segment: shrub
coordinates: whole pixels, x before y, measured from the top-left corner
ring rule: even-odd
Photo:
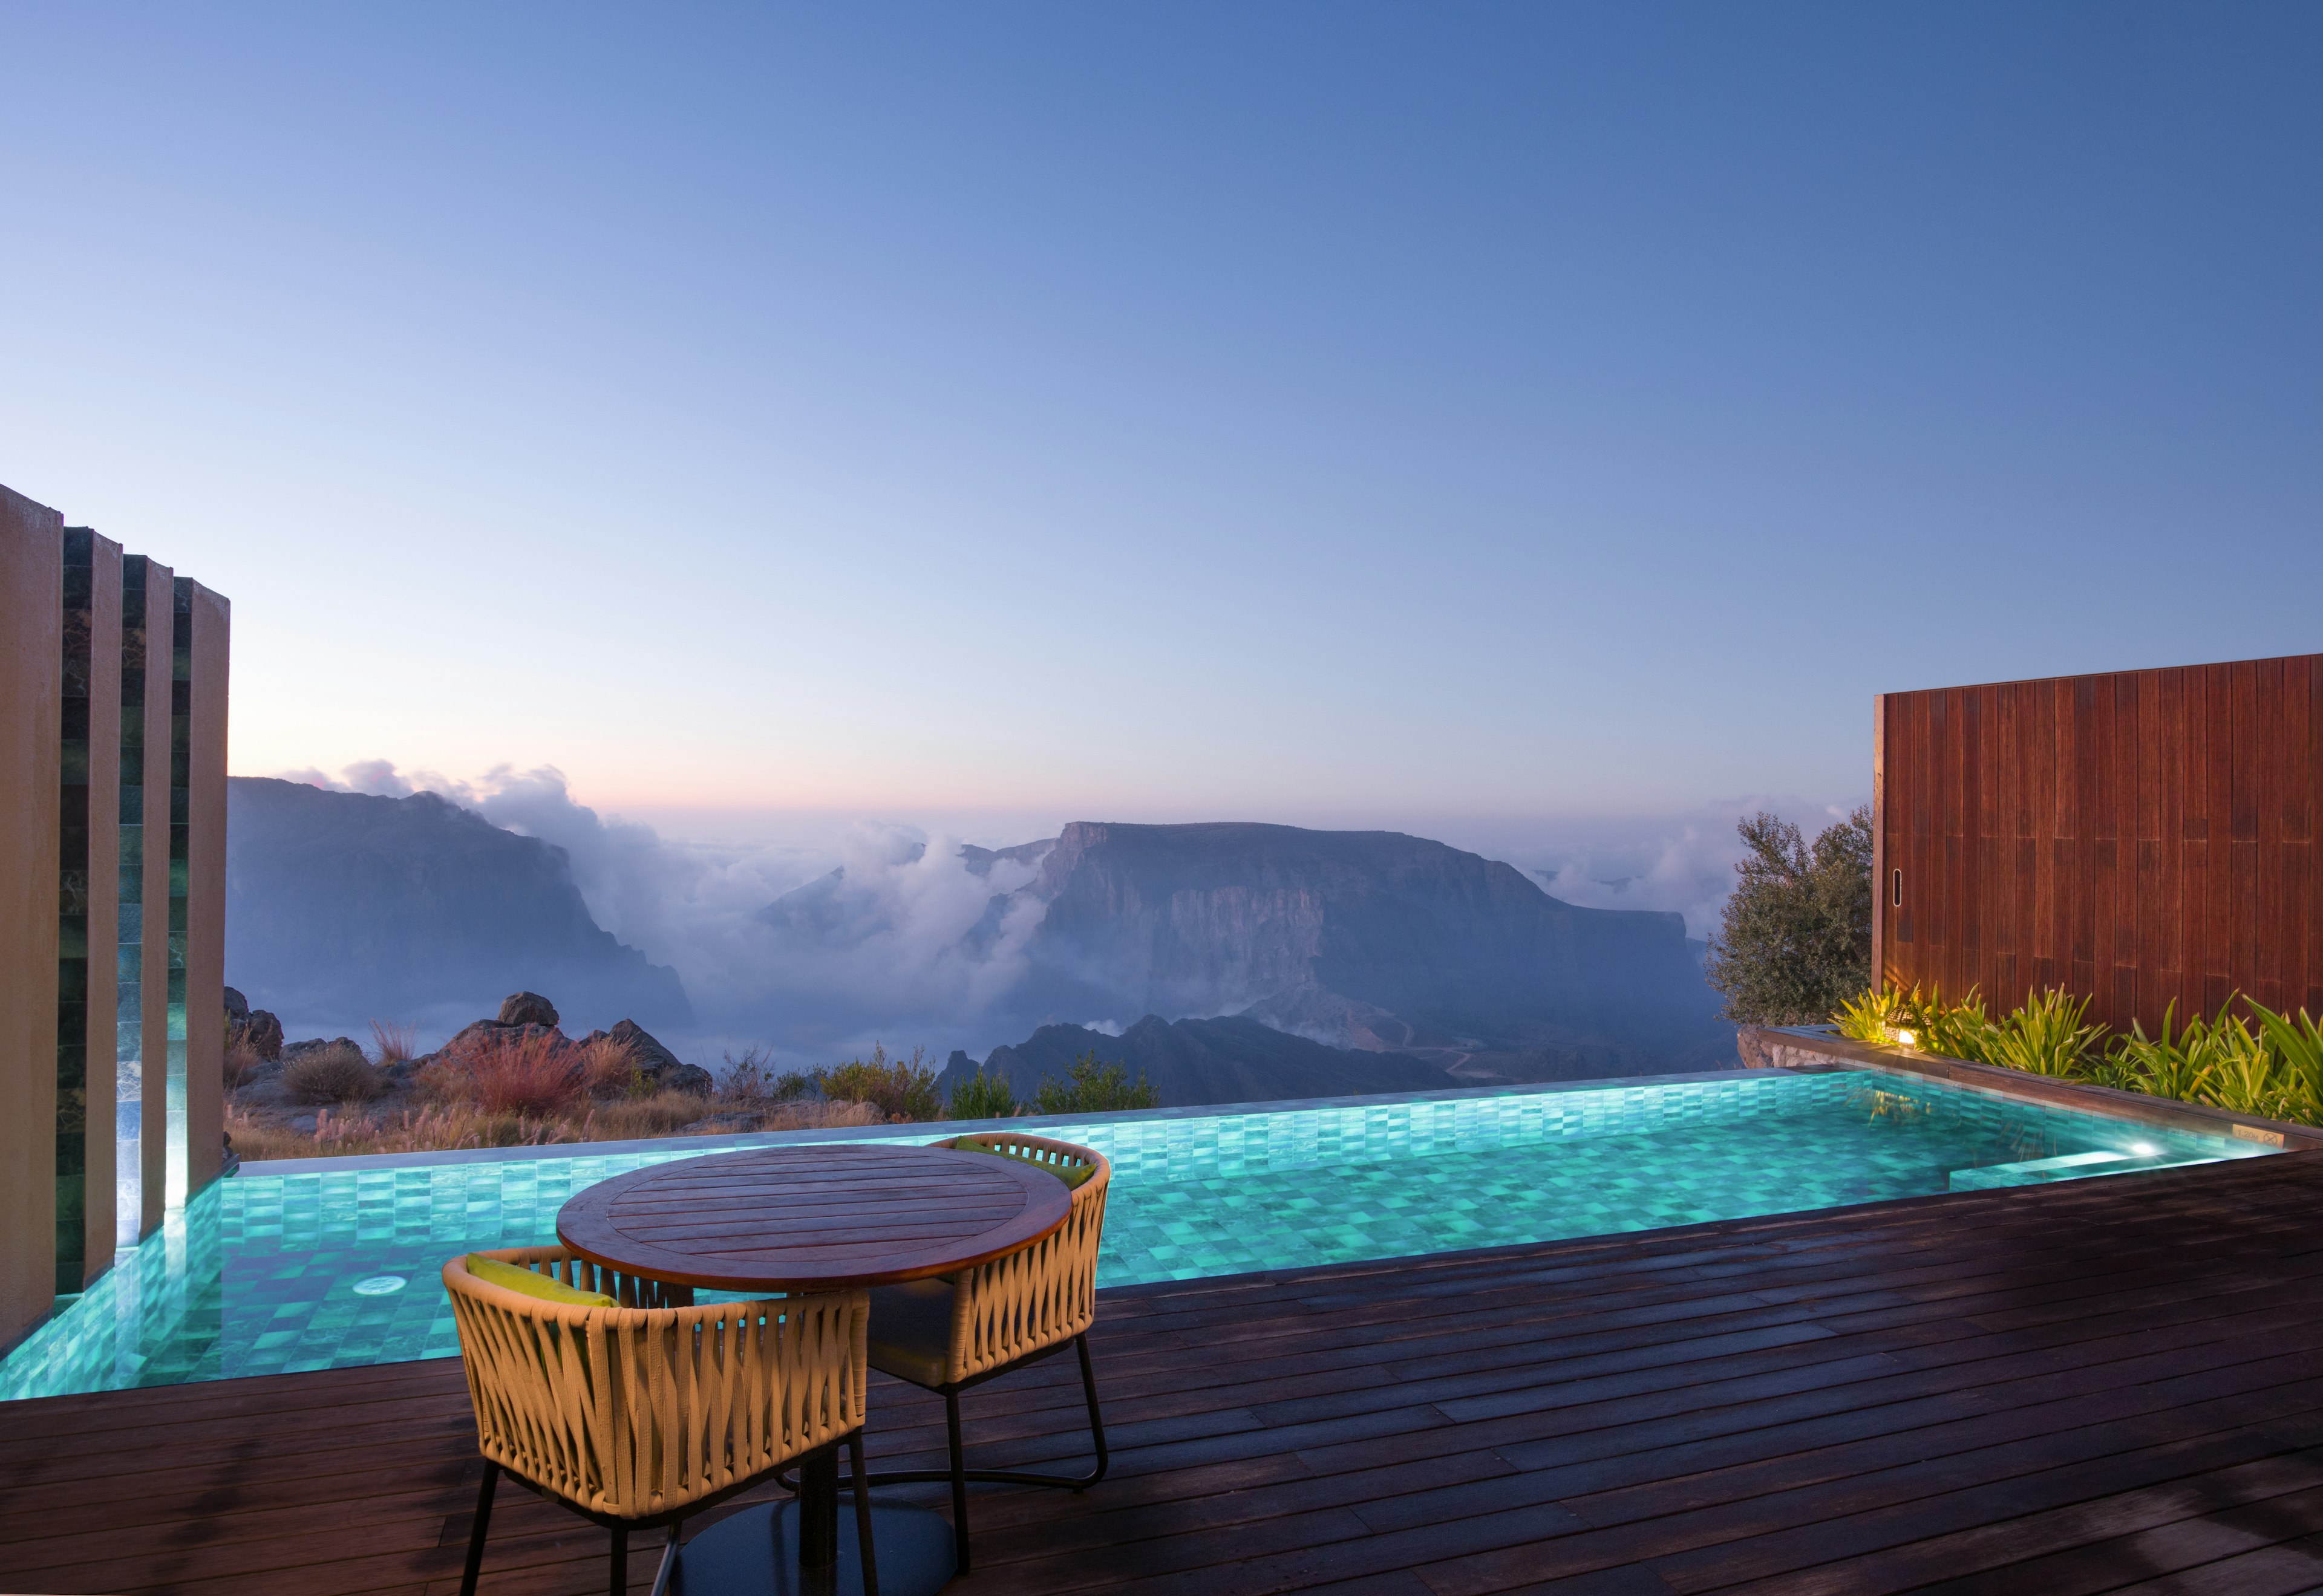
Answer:
[[[408,1024],[374,1019],[370,1023],[374,1042],[374,1058],[378,1065],[384,1068],[409,1061],[417,1055],[415,1027]]]
[[[224,1085],[228,1091],[239,1088],[251,1079],[262,1061],[260,1053],[237,1034],[230,1041],[225,1051],[223,1062]]]
[[[1798,827],[1764,812],[1737,824],[1748,852],[1736,867],[1740,880],[1711,941],[1704,968],[1710,984],[1726,995],[1725,1017],[1745,1023],[1789,1024],[1813,1023],[1839,1008],[1848,995],[1869,986],[1871,821],[1868,806],[1823,831],[1809,848]]]
[[[474,1105],[489,1114],[549,1114],[572,1107],[586,1092],[577,1049],[552,1034],[537,1033],[482,1041],[442,1057],[430,1070],[427,1086],[436,1095]]]
[[[1014,1096],[1013,1087],[1004,1073],[987,1073],[982,1069],[954,1085],[947,1106],[947,1117],[957,1121],[1014,1117],[1025,1112]]]
[[[827,1099],[871,1104],[893,1122],[935,1120],[942,1116],[942,1105],[935,1087],[937,1070],[924,1062],[924,1049],[915,1048],[910,1060],[890,1059],[877,1043],[870,1059],[855,1059],[831,1069],[814,1071],[813,1083]]]
[[[608,1036],[601,1036],[573,1045],[574,1067],[585,1092],[597,1098],[628,1099],[651,1096],[653,1088],[638,1066],[632,1048]]]
[[[1051,1114],[1153,1108],[1161,1105],[1143,1069],[1134,1084],[1127,1079],[1125,1067],[1121,1063],[1104,1064],[1092,1050],[1085,1053],[1070,1067],[1067,1078],[1060,1082],[1052,1078],[1043,1078],[1035,1097],[1036,1113]]]
[[[815,1090],[815,1082],[803,1072],[794,1070],[775,1073],[771,1052],[753,1045],[738,1059],[730,1050],[723,1054],[725,1069],[721,1072],[716,1090],[721,1100],[741,1105],[790,1102],[807,1096]]]
[[[284,1065],[280,1080],[285,1093],[295,1102],[312,1105],[333,1105],[365,1101],[379,1095],[383,1087],[377,1071],[351,1043],[336,1043],[304,1051]]]

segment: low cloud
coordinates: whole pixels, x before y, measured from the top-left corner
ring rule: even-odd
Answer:
[[[1688,936],[1701,940],[1715,930],[1736,880],[1735,867],[1744,853],[1735,828],[1740,821],[1763,810],[1797,823],[1810,839],[1850,812],[1849,806],[1817,804],[1801,799],[1758,796],[1714,804],[1684,815],[1630,821],[1593,821],[1575,825],[1584,839],[1504,851],[1503,857],[1534,876],[1552,895],[1585,907],[1674,912],[1685,916]]]
[[[770,1043],[787,1063],[827,1062],[873,1044],[987,1047],[1018,1039],[1000,1012],[1026,971],[1025,948],[1040,921],[1041,905],[1026,898],[997,912],[991,902],[1031,882],[1034,866],[996,858],[981,874],[962,856],[960,839],[895,826],[858,823],[822,848],[684,842],[575,802],[561,771],[500,766],[470,782],[372,759],[344,767],[335,777],[314,769],[286,773],[284,777],[332,790],[398,797],[431,792],[514,832],[540,839],[565,851],[574,882],[597,924],[681,975],[700,1018],[695,1050]]]

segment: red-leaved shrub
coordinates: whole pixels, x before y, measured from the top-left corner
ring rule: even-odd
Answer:
[[[570,1107],[584,1094],[586,1085],[577,1049],[556,1035],[536,1033],[526,1037],[482,1042],[445,1059],[441,1081],[449,1095],[464,1099],[490,1113],[551,1114]]]

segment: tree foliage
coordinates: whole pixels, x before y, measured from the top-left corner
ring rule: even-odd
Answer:
[[[1069,1067],[1068,1078],[1061,1082],[1051,1077],[1043,1078],[1038,1087],[1034,1107],[1039,1114],[1048,1114],[1142,1109],[1160,1106],[1158,1096],[1142,1069],[1134,1084],[1129,1081],[1123,1063],[1104,1064],[1091,1050]]]
[[[1809,848],[1798,826],[1763,812],[1737,824],[1748,852],[1736,867],[1740,880],[1711,942],[1705,968],[1710,983],[1726,995],[1725,1017],[1743,1023],[1796,1024],[1822,1023],[1870,983],[1872,828],[1868,805],[1823,831]]]
[[[1012,1117],[1025,1112],[1015,1097],[1010,1082],[1004,1073],[981,1069],[954,1083],[950,1097],[946,1117],[955,1120],[975,1120]]]

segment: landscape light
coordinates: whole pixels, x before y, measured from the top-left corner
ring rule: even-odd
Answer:
[[[1896,1031],[1895,1035],[1897,1045],[1907,1050],[1914,1048],[1916,1044],[1916,1032],[1911,1029],[1900,1028]]]

